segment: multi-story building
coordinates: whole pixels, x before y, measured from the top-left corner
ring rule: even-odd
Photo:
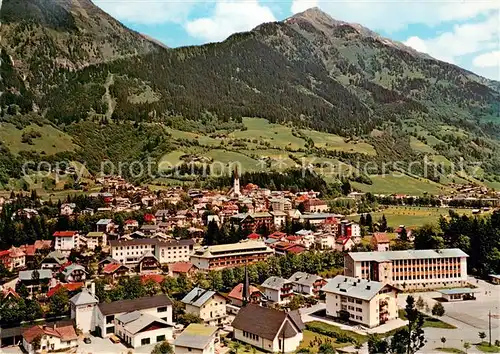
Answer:
[[[459,249],[442,249],[440,250],[417,250],[374,252],[355,252],[346,254],[344,260],[344,274],[347,276],[363,278],[390,284],[407,290],[412,289],[426,289],[453,286],[465,286],[467,282],[467,259],[468,255]]]
[[[304,207],[304,211],[310,213],[320,213],[327,212],[329,209],[327,203],[319,199],[309,199],[303,202]]]
[[[114,222],[110,219],[101,219],[97,222],[96,227],[96,231],[106,233],[108,234],[114,231],[115,227],[115,226]]]
[[[180,262],[185,262],[190,260],[190,254],[192,253],[194,242],[193,240],[172,240],[164,241],[156,238],[152,239],[147,238],[145,239],[134,239],[130,240],[122,239],[109,241],[111,257],[125,265],[137,265],[143,256],[149,252],[153,254],[158,260],[162,264]]]
[[[272,276],[267,279],[261,284],[265,297],[270,301],[274,303],[287,303],[293,295],[293,285],[292,281],[276,276]]]
[[[248,230],[252,232],[255,232],[263,228],[267,228],[269,230],[274,223],[274,217],[268,212],[261,212],[257,213],[243,213],[234,215],[230,217],[231,223],[240,227],[245,230]]]
[[[75,231],[58,231],[53,234],[54,240],[54,249],[57,250],[66,255],[69,255],[72,249],[79,249],[79,233]]]
[[[350,237],[356,244],[360,242],[361,240],[361,229],[360,225],[354,222],[351,222],[347,220],[342,220],[340,224],[340,235],[346,237]]]
[[[234,267],[265,260],[270,256],[274,254],[274,251],[262,242],[249,240],[237,243],[220,245],[208,246],[201,247],[194,251],[190,258],[191,263],[200,269],[205,270],[223,269],[229,267]]]
[[[107,246],[107,237],[106,233],[102,232],[90,232],[85,236],[86,242],[86,246],[87,248],[92,250],[99,246],[103,247]]]
[[[303,272],[295,272],[289,279],[293,285],[293,290],[298,293],[311,296],[315,296],[319,295],[319,292],[326,282],[323,278],[317,275],[314,275]]]
[[[227,316],[226,307],[226,298],[215,291],[206,290],[195,286],[181,301],[185,304],[185,312],[199,317],[203,320],[205,324],[212,325],[221,325]]]
[[[390,285],[375,281],[339,275],[329,281],[321,290],[326,294],[326,312],[327,316],[343,318],[342,312],[349,317],[350,321],[358,323],[371,328],[383,324],[388,321],[398,318],[398,312],[397,299],[398,289]]]

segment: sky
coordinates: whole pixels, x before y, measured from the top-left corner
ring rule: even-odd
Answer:
[[[417,50],[428,54],[438,59],[455,64],[488,78],[500,80],[500,0],[392,0],[384,1],[362,0],[327,1],[319,0],[93,0],[94,3],[132,29],[150,36],[171,47],[195,45],[211,42],[222,41],[235,32],[247,31],[264,22],[279,21],[312,7],[318,7],[335,19],[350,22],[358,23],[394,40],[400,41]]]

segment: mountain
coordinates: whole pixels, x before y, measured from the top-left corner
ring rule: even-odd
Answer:
[[[500,165],[493,157],[498,156],[500,83],[486,79],[454,65],[439,61],[358,25],[335,20],[318,9],[311,9],[280,22],[262,24],[252,31],[231,35],[225,42],[172,49],[168,49],[125,27],[86,0],[4,0],[0,14],[2,43],[2,73],[5,78],[0,87],[5,94],[1,98],[4,120],[12,121],[14,115],[30,115],[25,121],[30,122],[35,111],[48,124],[64,129],[88,155],[88,136],[83,136],[93,121],[93,129],[102,129],[102,125],[135,122],[134,129],[154,124],[202,134],[220,134],[243,129],[242,117],[258,117],[293,127],[293,133],[306,141],[310,152],[325,154],[301,129],[312,129],[342,136],[347,139],[358,138],[372,145],[376,151],[376,162],[403,160],[407,163],[419,157],[426,150],[451,162],[461,159],[484,163],[483,168],[488,175],[500,174]],[[165,146],[160,136],[147,149],[157,155]],[[347,151],[341,158],[347,160],[355,158],[368,159],[365,155]],[[106,158],[114,152],[103,153],[94,159]],[[186,144],[185,140],[177,139],[175,144]]]

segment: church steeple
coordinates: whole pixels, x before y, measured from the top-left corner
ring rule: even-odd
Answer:
[[[244,306],[250,302],[250,287],[248,274],[248,270],[246,264],[245,267],[245,276],[243,285],[242,294],[243,306]]]
[[[234,171],[233,178],[234,176],[233,187],[233,194],[236,196],[240,196],[241,192],[240,191],[240,183],[238,170],[238,166],[236,164]]]

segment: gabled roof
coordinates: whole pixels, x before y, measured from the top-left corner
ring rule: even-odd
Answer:
[[[243,300],[243,283],[240,283],[234,287],[226,297],[239,300]],[[260,290],[256,287],[252,285],[249,286],[249,291],[250,295],[254,293],[259,292],[260,294]]]
[[[170,264],[169,265],[169,270],[173,273],[188,273],[194,266],[195,270],[197,267],[195,266],[190,262],[178,262]]]
[[[98,302],[94,295],[92,295],[85,287],[81,292],[73,296],[70,300],[71,303],[75,305],[76,305],[97,304]]]
[[[158,284],[162,283],[165,278],[165,276],[160,274],[149,274],[145,275],[142,275],[141,277],[141,281],[143,284],[149,281],[152,281]]]
[[[110,263],[106,265],[105,265],[102,271],[105,274],[111,274],[122,268],[127,271],[129,271],[129,268],[124,265],[120,263]]]
[[[39,274],[39,280],[44,280],[53,278],[52,277],[52,273],[50,270],[46,269],[41,269],[37,270]],[[34,271],[35,270],[27,270],[23,271],[19,271],[19,279],[27,281],[28,280],[32,280],[32,275]]]
[[[301,331],[303,324],[295,322],[301,320],[296,316],[291,316],[285,312],[269,308],[262,307],[254,304],[248,304],[248,305],[240,309],[232,324],[233,328],[248,332],[269,340],[273,340],[279,335],[288,338],[294,337],[297,333]]]
[[[100,238],[104,237],[105,233],[103,232],[91,232],[87,233],[86,237],[93,237],[97,238],[101,237]]]
[[[271,276],[264,281],[261,286],[263,287],[272,289],[277,290],[281,289],[285,284],[287,284],[292,283],[288,280],[280,277],[275,276]]]
[[[158,295],[150,297],[143,297],[135,299],[127,300],[123,300],[107,303],[101,303],[98,305],[100,310],[103,315],[115,314],[136,311],[153,308],[169,306],[172,306],[172,302],[168,296],[164,295]]]
[[[78,233],[75,231],[56,231],[55,233],[54,231],[53,237],[72,237],[76,235]]]
[[[59,338],[63,341],[67,341],[77,339],[76,331],[72,325],[69,325],[61,327],[51,327],[38,325],[29,328],[24,331],[22,335],[25,340],[30,344],[36,337],[46,335],[55,337]]]
[[[73,271],[77,270],[81,270],[87,273],[84,267],[78,264],[71,264],[64,268],[64,269],[62,272],[63,275],[66,276],[70,275]]]
[[[157,324],[163,325],[163,327],[172,326],[165,321],[159,318],[146,313],[142,313],[138,311],[133,311],[116,317],[117,320],[124,323],[124,327],[126,331],[135,334],[139,332],[149,326],[153,324],[159,325]]]
[[[60,283],[50,289],[47,293],[47,297],[51,297],[60,289],[66,289],[68,292],[72,292],[78,290],[84,286],[84,282],[76,282],[74,283],[70,283],[60,284]]]
[[[193,323],[186,327],[182,333],[175,339],[174,344],[175,347],[180,347],[193,348],[202,350],[207,347],[214,338],[218,328],[211,326],[206,326],[202,324],[197,324]]]
[[[197,287],[195,287],[181,300],[183,303],[191,305],[196,307],[200,307],[202,306],[213,297],[219,294],[215,291],[207,290]],[[218,295],[221,296],[222,298],[222,295]]]
[[[377,232],[373,234],[373,238],[378,244],[383,243],[389,243],[390,241],[387,235],[387,233],[383,232]]]
[[[316,281],[324,279],[318,275],[314,275],[303,272],[295,272],[289,279],[291,282],[304,285],[311,286],[312,286]]]

